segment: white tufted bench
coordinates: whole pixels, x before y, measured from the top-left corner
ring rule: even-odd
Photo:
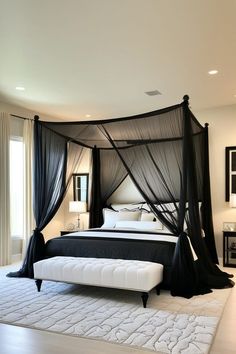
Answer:
[[[34,263],[34,278],[35,278],[38,291],[40,291],[42,280],[49,280],[66,282],[71,283],[123,289],[143,292],[142,293],[143,306],[146,307],[148,296],[148,292],[155,287],[158,295],[160,290],[159,285],[162,281],[163,277],[163,265],[157,263],[144,261],[116,259],[97,258],[65,257],[59,256],[42,260]]]

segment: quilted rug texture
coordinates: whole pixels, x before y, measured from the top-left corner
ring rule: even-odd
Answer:
[[[222,311],[231,289],[217,290],[210,294],[195,297],[191,299],[185,299],[177,297],[171,297],[168,292],[163,291],[159,297],[152,291],[146,309],[143,308],[139,293],[119,290],[66,284],[47,281],[43,281],[41,292],[37,292],[34,280],[21,278],[6,278],[4,274],[8,269],[4,273],[2,269],[0,276],[0,322],[55,332],[70,335],[103,340],[130,346],[133,346],[160,353],[185,354],[208,353]]]

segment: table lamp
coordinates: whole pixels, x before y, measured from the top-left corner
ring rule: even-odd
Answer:
[[[236,208],[236,194],[231,194],[230,197],[230,207],[232,208]]]
[[[87,207],[86,202],[80,201],[70,201],[69,204],[69,212],[74,212],[78,213],[78,230],[80,227],[80,215],[81,213],[85,213],[87,211]]]

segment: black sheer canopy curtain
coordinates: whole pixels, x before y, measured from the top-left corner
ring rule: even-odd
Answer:
[[[173,264],[173,271],[171,283],[171,289],[172,295],[180,295],[188,298],[199,293],[199,285],[197,273],[190,244],[184,229],[184,221],[186,212],[187,194],[187,167],[188,140],[184,139],[185,148],[183,150],[183,106],[182,105],[168,112],[163,112],[158,116],[130,122],[126,130],[131,136],[127,142],[128,146],[119,146],[120,142],[114,139],[115,131],[114,125],[111,127],[104,124],[103,128],[107,137],[119,156],[128,172],[129,175],[142,196],[156,215],[169,229],[178,239]],[[197,198],[196,200],[197,210],[196,222],[200,231],[200,223]],[[154,136],[158,136],[158,139],[153,139]]]
[[[36,117],[34,127],[34,172],[33,176],[34,184],[34,212],[36,224],[36,227],[30,240],[22,268],[17,272],[13,272],[8,274],[9,277],[26,277],[33,278],[33,263],[43,258],[44,254],[44,238],[41,232],[53,217],[56,213],[63,199],[66,188],[67,151],[67,140],[63,137],[46,128],[39,123],[37,115]]]
[[[120,158],[128,174],[144,199],[156,215],[169,229],[173,234],[178,235],[179,231],[178,220],[178,206],[181,171],[181,166],[182,154],[180,141],[181,131],[181,104],[165,109],[125,120],[115,121],[103,124],[100,127]],[[169,209],[171,203],[172,210]]]
[[[209,175],[207,179],[206,176],[209,171],[209,164],[208,170],[204,170],[206,167],[207,155],[202,161],[202,166],[201,173],[198,167],[198,161],[196,153],[201,148],[202,152],[206,154],[206,140],[207,135],[204,131],[200,134],[194,134],[194,126],[196,123],[194,117],[188,107],[188,100],[185,100],[183,107],[184,117],[183,160],[183,166],[186,171],[187,182],[185,186],[184,195],[186,192],[188,203],[188,210],[185,212],[188,214],[189,224],[188,234],[198,258],[195,262],[192,255],[186,258],[188,252],[186,249],[187,242],[185,233],[180,234],[173,261],[172,274],[172,287],[171,291],[172,295],[188,297],[209,292],[211,288],[216,288],[231,287],[235,284],[229,279],[230,275],[220,270],[213,262],[209,253],[205,239],[202,236],[198,202],[200,199],[198,180],[199,172],[205,185],[201,192],[203,202],[207,200],[210,206],[210,192]],[[211,231],[210,237],[211,243],[208,242],[208,246],[211,250],[212,254],[217,258],[213,236],[213,227],[212,229],[206,228],[206,232]],[[209,224],[213,226],[212,220],[211,208],[208,209]]]
[[[204,147],[203,170],[203,194],[201,212],[202,223],[202,227],[205,233],[205,239],[207,247],[213,263],[218,264],[218,259],[217,254],[214,237],[214,230],[212,216],[211,192],[210,187],[210,176],[209,150],[208,129],[208,125],[206,122],[204,133]]]
[[[204,129],[197,121],[188,108],[188,97],[186,96],[182,104],[165,110],[153,112],[151,117],[148,115],[124,121],[112,122],[102,124],[101,128],[122,161],[129,175],[142,196],[156,215],[169,229],[172,233],[178,237],[173,263],[171,294],[189,298],[194,295],[207,293],[212,288],[221,288],[227,286],[233,286],[227,274],[222,272],[213,264],[204,240],[202,234],[199,207],[199,202],[205,200],[203,194],[207,187],[203,190],[203,184],[210,182],[204,176],[203,159],[204,153]],[[194,259],[191,247],[191,243],[198,259]],[[212,219],[211,210],[208,210],[209,223]],[[213,245],[209,244],[214,254],[214,239],[212,239]],[[208,203],[211,196],[208,194]]]
[[[114,149],[107,148],[99,149],[95,146],[92,150],[92,183],[91,194],[90,217],[90,228],[94,228],[102,226],[103,220],[102,210],[106,205],[107,201],[109,198],[119,186],[126,177],[127,176],[127,172],[121,160]]]

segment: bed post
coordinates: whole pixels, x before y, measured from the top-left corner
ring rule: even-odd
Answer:
[[[201,211],[203,229],[204,229],[206,237],[205,238],[206,245],[210,254],[212,260],[214,264],[219,264],[215,242],[214,233],[214,229],[212,215],[211,191],[210,184],[209,158],[209,147],[208,132],[208,128],[209,124],[205,122],[204,137],[204,156],[203,169],[204,173],[203,178],[203,197]]]
[[[187,94],[183,96],[183,101],[187,103],[188,105],[189,103],[189,96]]]
[[[101,226],[103,222],[102,209],[101,192],[100,177],[100,149],[95,145],[93,149],[92,150],[92,180],[91,195],[90,216],[90,222],[89,226],[90,228],[99,227]]]
[[[179,232],[183,231],[185,215],[186,211],[186,207],[187,185],[187,171],[186,166],[187,160],[188,146],[187,148],[186,129],[186,115],[188,114],[189,96],[184,94],[183,99],[183,122],[182,120],[183,128],[183,137],[182,150],[183,154],[182,161],[182,182],[180,192],[179,210],[178,217],[178,226]]]

